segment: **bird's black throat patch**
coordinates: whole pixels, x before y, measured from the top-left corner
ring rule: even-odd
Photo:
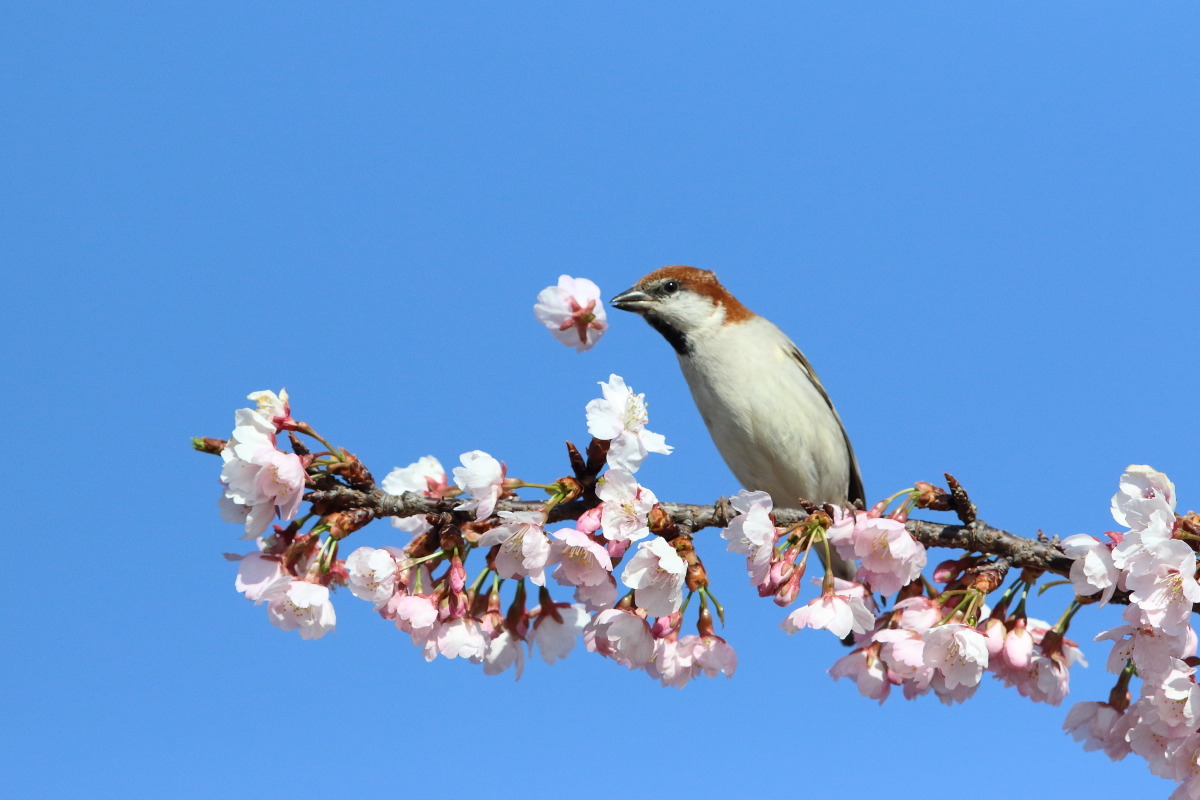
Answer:
[[[673,326],[663,318],[650,312],[643,315],[645,320],[657,331],[662,335],[680,356],[690,355],[694,348],[691,342],[684,333]]]

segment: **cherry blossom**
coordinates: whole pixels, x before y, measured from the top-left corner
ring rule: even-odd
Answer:
[[[458,510],[475,510],[477,519],[484,519],[490,516],[501,493],[505,472],[504,466],[490,455],[480,450],[473,450],[459,456],[463,467],[456,467],[452,471],[455,484],[469,496],[470,500],[464,500],[458,505]]]
[[[543,586],[545,582],[544,570],[550,562],[552,553],[551,544],[542,528],[543,516],[541,512],[509,512],[503,511],[498,513],[502,521],[500,525],[486,532],[479,540],[480,547],[500,546],[495,558],[495,567],[498,574],[506,578],[528,578],[536,585]]]
[[[884,662],[878,657],[878,648],[858,648],[849,654],[838,659],[828,672],[835,680],[845,677],[854,680],[861,695],[876,700],[882,704],[887,697],[891,688]]]
[[[870,585],[873,591],[886,595],[893,594],[919,576],[927,561],[927,551],[907,531],[903,522],[889,518],[861,518],[853,534],[855,555],[862,561],[857,578]]]
[[[576,529],[562,529],[551,534],[556,541],[552,542],[553,555],[551,559],[559,564],[552,575],[559,584],[572,586],[595,586],[606,582],[612,570],[612,559],[605,548],[590,538],[587,533]]]
[[[1130,749],[1119,724],[1122,716],[1121,712],[1108,703],[1088,701],[1074,704],[1068,713],[1062,728],[1071,734],[1075,740],[1083,742],[1083,748],[1086,752],[1101,749],[1113,760],[1119,760],[1129,753]]]
[[[596,612],[611,608],[615,605],[617,596],[617,588],[615,578],[610,575],[606,580],[594,586],[580,585],[575,588],[574,599],[577,603],[582,603],[589,612]]]
[[[306,477],[302,461],[295,454],[282,452],[275,447],[274,427],[252,409],[240,409],[235,412],[235,429],[221,453],[224,464],[221,474],[224,491],[220,501],[222,517],[228,521],[244,524],[244,539],[253,539],[265,532],[276,515],[286,521],[295,517],[301,503]]]
[[[268,598],[268,615],[272,623],[286,631],[297,630],[303,639],[318,639],[336,628],[336,618],[328,587],[296,579],[281,583],[276,583]]]
[[[585,644],[588,650],[613,659],[631,669],[644,668],[654,656],[655,640],[645,619],[629,611],[617,609],[599,611],[585,627],[583,632]]]
[[[1096,641],[1113,641],[1114,645],[1108,659],[1107,668],[1109,672],[1120,674],[1127,662],[1132,661],[1141,677],[1149,683],[1160,683],[1171,672],[1173,660],[1191,657],[1195,654],[1197,646],[1196,633],[1190,628],[1177,635],[1170,635],[1142,621],[1140,610],[1131,605],[1121,616],[1128,623],[1103,632],[1094,637]]]
[[[1155,561],[1145,564],[1143,570],[1130,572],[1125,579],[1131,600],[1141,612],[1143,619],[1152,626],[1170,635],[1178,634],[1189,628],[1193,604],[1200,601],[1200,587],[1195,578],[1196,566],[1196,554],[1185,542],[1173,539],[1159,543],[1153,549]]]
[[[682,688],[694,677],[695,653],[694,643],[683,639],[659,639],[655,641],[653,657],[646,666],[647,673],[666,687]]]
[[[893,682],[911,684],[917,691],[922,691],[928,687],[934,675],[934,669],[926,664],[924,658],[924,641],[920,633],[902,628],[886,628],[873,633],[872,641],[881,643],[879,656],[885,662]]]
[[[761,584],[768,578],[776,537],[776,528],[770,517],[772,503],[769,493],[758,491],[751,492],[743,489],[730,501],[733,508],[739,513],[722,532],[721,536],[728,541],[727,550],[747,555],[747,570],[752,584]]]
[[[397,594],[389,605],[397,628],[414,635],[414,641],[424,641],[433,630],[438,620],[438,608],[430,597],[422,595],[409,595]]]
[[[601,519],[604,535],[607,539],[621,541],[636,541],[649,535],[647,516],[658,500],[652,491],[639,485],[631,473],[621,469],[610,469],[597,481],[596,496],[603,501]]]
[[[607,329],[606,312],[598,286],[590,280],[561,275],[556,286],[545,287],[538,295],[534,310],[535,317],[550,330],[557,340],[567,346],[574,346],[579,353],[592,348]]]
[[[660,537],[655,536],[646,542],[642,542],[622,573],[622,581],[634,591],[634,602],[652,616],[666,616],[678,611],[682,603],[682,591],[686,568],[684,561],[670,544]]]
[[[405,467],[396,467],[381,481],[380,488],[387,493],[399,496],[407,492],[419,493],[426,497],[435,498],[441,497],[448,487],[446,473],[440,462],[432,454],[421,458]],[[430,526],[425,517],[420,515],[405,517],[392,517],[391,522],[394,527],[407,531],[415,535],[427,533]]]
[[[285,388],[277,394],[269,390],[257,391],[248,395],[247,399],[254,401],[258,407],[254,410],[267,423],[273,427],[275,432],[281,432],[285,430],[297,430],[297,424],[291,417],[291,413],[288,395]]]
[[[235,582],[235,589],[244,594],[245,598],[258,605],[267,600],[270,590],[279,582],[287,579],[278,558],[265,556],[259,553],[251,553],[241,557]]]
[[[619,375],[611,374],[608,382],[600,382],[603,397],[590,401],[586,407],[588,432],[597,439],[610,440],[607,462],[611,468],[636,472],[649,452],[668,454],[674,449],[667,445],[663,436],[645,429],[648,420],[644,395],[633,393]]]
[[[511,667],[515,667],[515,679],[519,679],[524,671],[525,655],[521,640],[511,634],[508,630],[501,629],[487,642],[483,659],[483,670],[485,675],[498,675]]]
[[[478,663],[483,660],[487,650],[487,639],[477,620],[470,617],[457,617],[436,624],[436,650],[445,658],[465,658]]]
[[[989,661],[986,643],[980,632],[962,623],[947,623],[933,628],[924,634],[923,659],[926,665],[934,668],[944,678],[946,690],[953,690],[960,685],[971,687],[977,686]]]
[[[1112,498],[1111,508],[1114,519],[1120,524],[1136,531],[1146,528],[1157,520],[1173,518],[1175,506],[1175,486],[1164,474],[1146,465],[1130,465],[1121,477],[1118,491]]]
[[[1077,534],[1062,539],[1062,545],[1065,555],[1074,560],[1070,570],[1070,578],[1077,594],[1086,597],[1101,592],[1101,605],[1107,604],[1117,587],[1119,573],[1113,561],[1111,549],[1093,537],[1085,534]]]
[[[579,605],[568,605],[556,608],[557,616],[549,614],[542,614],[534,621],[531,637],[531,646],[535,647],[546,664],[553,664],[558,660],[566,657],[574,647],[576,641],[591,618],[585,608]]]
[[[845,594],[836,594],[829,592],[821,595],[806,605],[792,612],[779,626],[790,634],[806,627],[828,630],[840,639],[845,638],[850,632],[865,633],[873,627],[876,618],[865,605],[861,597]]]
[[[397,564],[395,556],[387,550],[367,547],[359,547],[346,560],[346,567],[349,577],[349,589],[354,596],[372,603],[378,608],[383,607],[391,598],[395,590],[397,574]]]
[[[716,677],[719,673],[731,678],[736,670],[738,661],[736,653],[726,640],[714,634],[702,634],[698,636],[685,636],[680,639],[681,643],[686,641],[691,646],[695,669],[701,671],[708,677]]]

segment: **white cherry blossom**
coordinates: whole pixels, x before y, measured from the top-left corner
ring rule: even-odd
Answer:
[[[644,428],[648,420],[644,395],[633,393],[620,376],[612,374],[608,382],[600,382],[603,397],[590,401],[586,408],[588,432],[598,439],[611,440],[606,462],[612,468],[636,472],[649,452],[668,454],[674,449],[665,444],[665,438]]]
[[[497,573],[504,578],[528,578],[537,586],[544,586],[545,580],[544,572],[550,561],[552,553],[551,544],[542,528],[543,516],[541,512],[511,512],[501,511],[498,516],[503,520],[502,524],[486,532],[479,540],[480,547],[501,546],[494,560]]]
[[[672,546],[660,537],[654,536],[649,540],[641,543],[633,557],[628,562],[621,576],[623,582],[634,590],[634,600],[638,607],[644,609],[648,615],[657,617],[666,616],[678,611],[682,603],[682,592],[686,569],[685,563]]]
[[[297,630],[303,639],[318,639],[336,628],[336,617],[327,587],[297,579],[293,579],[281,584],[277,583],[268,598],[268,615],[272,623],[286,631]]]
[[[432,454],[421,458],[405,467],[396,467],[381,481],[380,486],[386,493],[400,496],[406,492],[418,493],[431,498],[440,497],[447,487],[447,476],[441,463]],[[427,533],[431,527],[423,515],[406,517],[391,517],[391,524],[395,527],[415,535]]]
[[[452,469],[454,483],[467,494],[470,499],[464,499],[458,506],[458,510],[475,510],[477,519],[484,519],[490,516],[501,493],[505,470],[502,464],[490,455],[480,450],[474,450],[461,454],[460,459],[463,466]]]

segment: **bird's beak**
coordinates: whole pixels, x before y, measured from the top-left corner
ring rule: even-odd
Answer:
[[[653,301],[651,296],[635,287],[627,290],[617,295],[610,300],[610,304],[615,308],[636,313],[640,313],[649,308]]]

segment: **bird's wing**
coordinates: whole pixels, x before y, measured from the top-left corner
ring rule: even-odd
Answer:
[[[847,500],[851,503],[860,502],[865,507],[866,500],[864,487],[854,451],[844,426],[826,391],[811,365],[801,351],[792,343],[788,353],[800,366],[804,370],[838,422],[849,458],[849,484],[847,488]]]

